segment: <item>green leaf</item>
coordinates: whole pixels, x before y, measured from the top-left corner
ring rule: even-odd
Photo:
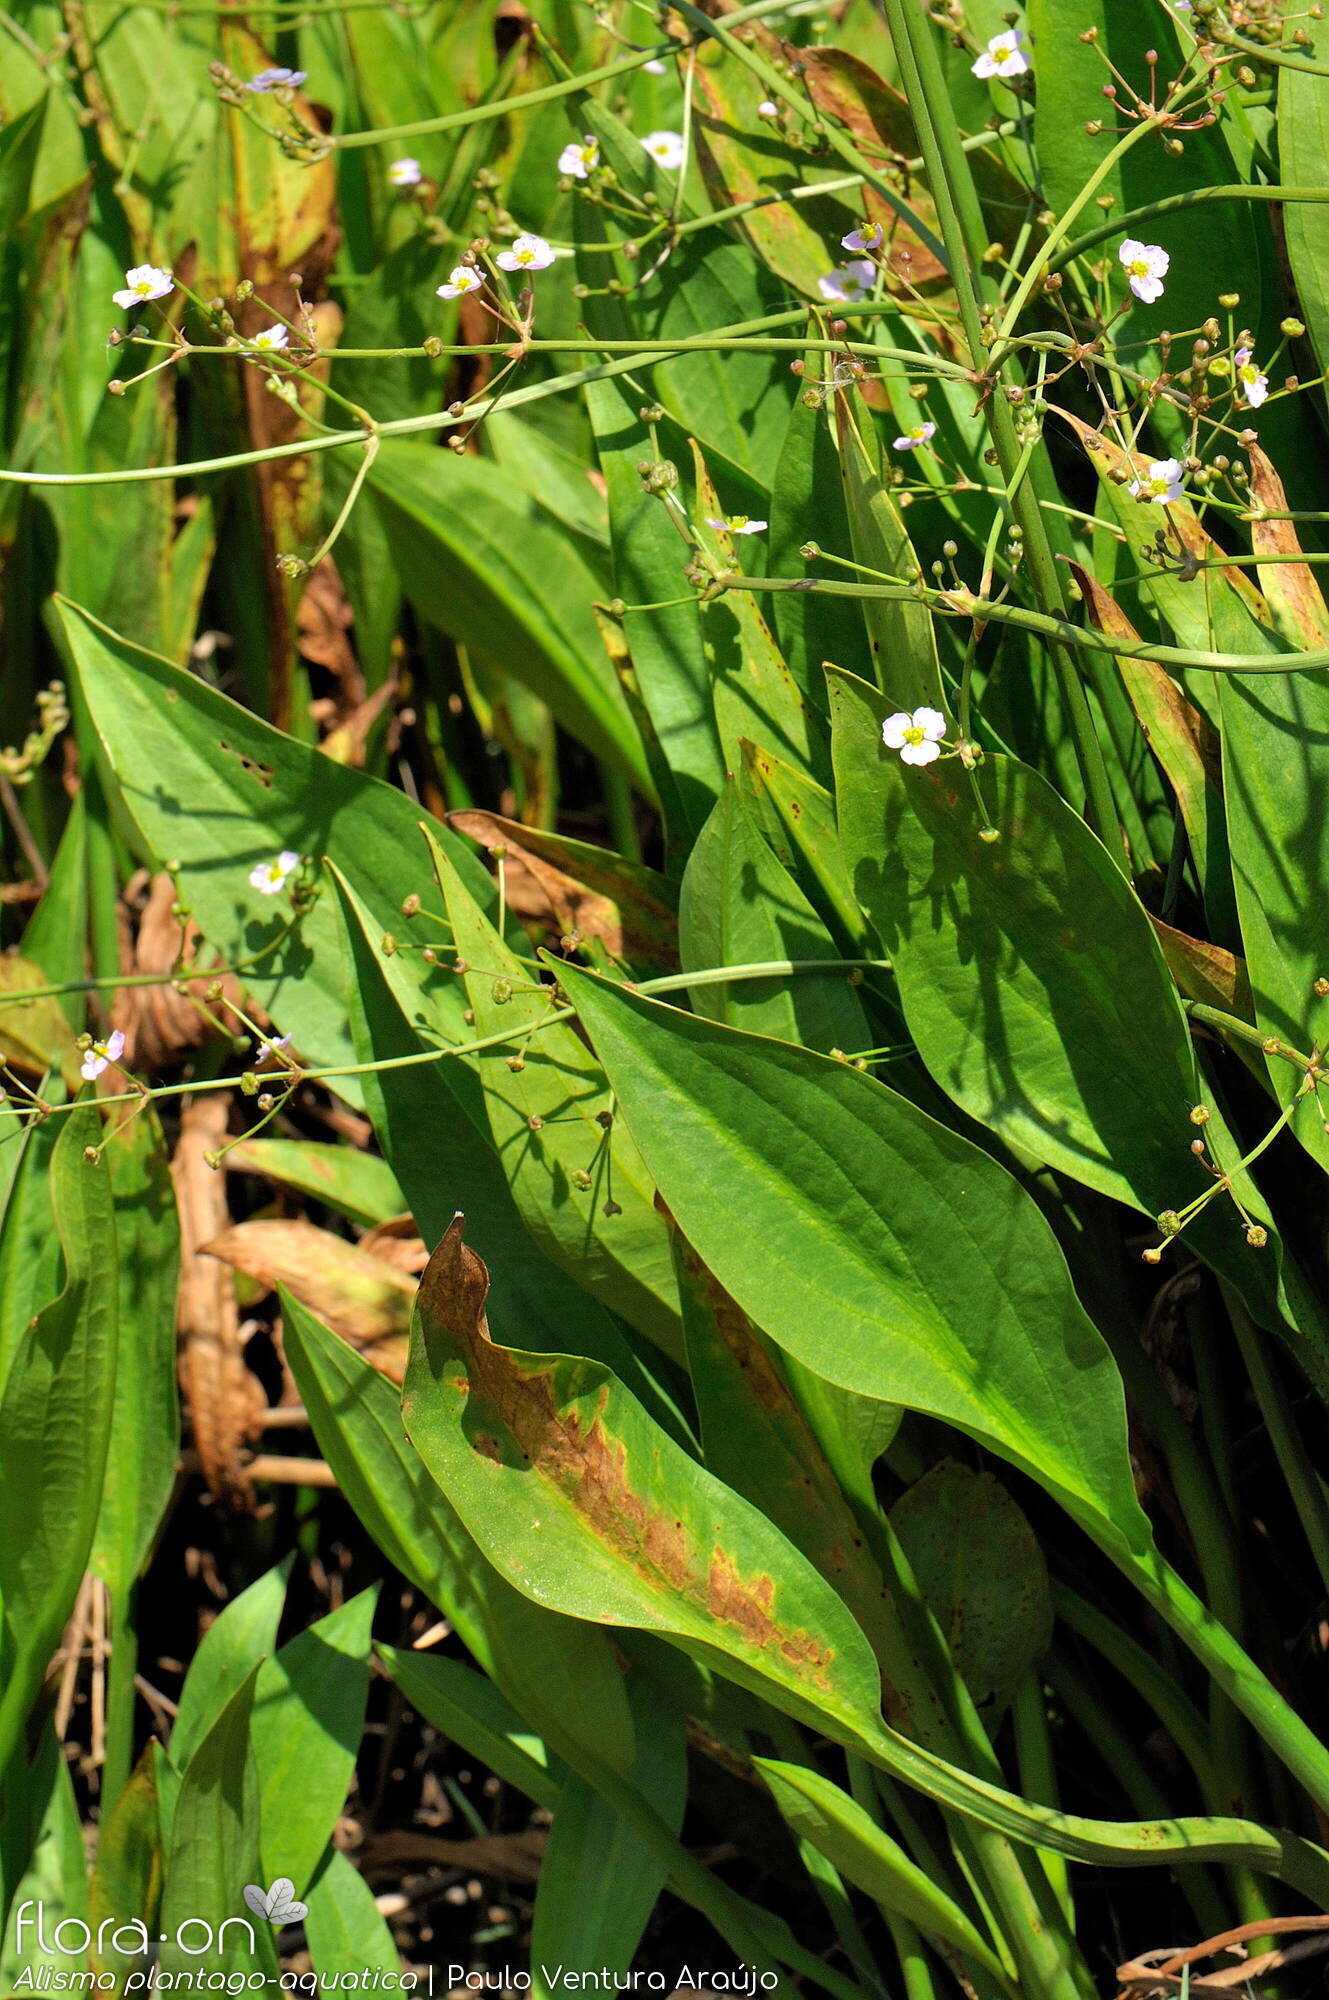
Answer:
[[[254,1968],[242,1890],[259,1879],[259,1780],[248,1730],[259,1670],[256,1663],[233,1689],[193,1749],[183,1770],[166,1851],[161,1912],[163,1942],[159,1962],[163,1973],[179,1974],[198,1964],[199,1924],[210,1929],[209,1967],[250,1973]]]
[[[1277,69],[1277,128],[1281,178],[1289,185],[1324,186],[1329,175],[1329,77],[1291,68]],[[1329,215],[1321,202],[1288,204],[1283,213],[1286,250],[1296,291],[1297,308],[1307,328],[1321,370],[1329,366],[1329,305],[1326,301],[1326,277],[1329,273]],[[1329,54],[1329,34],[1309,15],[1297,39],[1296,56],[1325,68]]]
[[[1310,1056],[1323,1038],[1323,1004],[1314,993],[1324,965],[1316,887],[1329,860],[1329,830],[1322,814],[1307,810],[1307,786],[1313,795],[1323,779],[1329,715],[1329,672],[1263,676],[1259,682],[1228,674],[1217,676],[1223,744],[1224,796],[1243,951],[1256,1021],[1264,1034]],[[1329,1171],[1329,1144],[1321,1101],[1314,1096],[1293,1115],[1292,1130],[1324,1170]],[[1266,1059],[1269,1080],[1279,1104],[1289,1105],[1302,1083],[1302,1072],[1272,1054]],[[1297,786],[1288,782],[1293,770],[1301,777]]]
[[[884,1908],[905,1919],[928,1936],[951,1947],[995,1978],[1004,1992],[1014,1990],[1005,1968],[967,1916],[857,1803],[819,1773],[800,1765],[759,1757],[755,1760],[791,1830],[808,1840],[846,1876]]]
[[[267,1656],[274,1651],[293,1556],[286,1557],[230,1601],[207,1628],[190,1664],[170,1738],[170,1771],[159,1774],[159,1796],[162,1805],[164,1829],[169,1827],[178,1791],[178,1780],[239,1689],[248,1685]]]
[[[105,1482],[89,1566],[106,1581],[114,1603],[121,1603],[146,1562],[176,1480],[181,1426],[176,1371],[176,1311],[179,1270],[179,1228],[169,1162],[159,1121],[149,1106],[136,1119],[117,1128],[102,1142],[114,1199],[119,1276],[114,1405]]]
[[[300,1633],[261,1666],[256,1684],[250,1734],[259,1774],[262,1824],[261,1855],[265,1884],[282,1875],[294,1881],[296,1896],[302,1896],[316,1869],[345,1801],[363,1734],[368,1689],[372,1621],[378,1593],[376,1587],[361,1592]]]
[[[9,1902],[9,1919],[0,1948],[0,1988],[8,1994],[39,1990],[44,1973],[53,1990],[58,1974],[70,1975],[72,1955],[57,1941],[61,1923],[68,1918],[72,1935],[79,1936],[75,1926],[89,1918],[87,1860],[72,1773],[52,1735],[48,1747],[28,1781],[31,1808],[41,1814],[30,1861]]]
[[[368,479],[383,516],[403,588],[422,614],[482,658],[518,676],[593,753],[610,761],[648,798],[654,792],[627,706],[601,644],[591,607],[603,588],[567,535],[560,533],[491,461],[398,441],[382,447]]]
[[[670,1353],[678,1353],[677,1309],[666,1232],[653,1204],[654,1189],[629,1136],[600,1120],[613,1112],[604,1076],[570,1025],[541,1026],[552,1009],[550,990],[532,983],[530,965],[509,951],[427,830],[458,957],[466,965],[465,984],[473,1022],[464,1033],[467,1040],[509,1033],[512,1045],[488,1049],[472,1059],[479,1072],[485,1118],[519,1213],[537,1245],[585,1288]]]
[[[743,782],[762,830],[782,863],[794,877],[844,955],[880,956],[880,949],[860,909],[839,840],[834,798],[825,788],[765,750],[743,742]]]
[[[916,566],[915,554],[898,508],[882,476],[879,442],[874,429],[870,446],[864,442],[848,392],[836,392],[836,435],[854,559],[865,568],[887,576],[906,578]],[[861,602],[875,681],[888,692],[891,710],[912,709],[921,704],[947,708],[930,608],[910,596],[900,600],[865,597]]]
[[[685,852],[708,814],[724,775],[699,612],[683,576],[688,552],[661,499],[644,493],[637,465],[649,451],[649,437],[637,413],[641,403],[615,379],[588,384],[586,395],[609,504],[615,595],[628,606],[664,604],[668,609],[626,613],[623,623],[634,675],[673,785],[662,800],[670,843]]]
[[[627,1768],[634,1754],[632,1725],[620,1674],[606,1636],[531,1603],[488,1559],[405,1439],[398,1399],[390,1385],[311,1313],[283,1295],[283,1325],[291,1363],[321,1451],[337,1473],[339,1487],[387,1558],[443,1610],[479,1664],[493,1677],[514,1707],[552,1742],[599,1742],[603,1756],[617,1768]]]
[[[702,60],[694,72],[698,94],[693,129],[701,172],[717,209],[752,203],[749,213],[734,218],[733,226],[755,253],[755,261],[801,292],[816,296],[818,281],[837,259],[827,245],[838,241],[854,220],[853,193],[788,199],[786,193],[828,174],[824,161],[813,165],[806,152],[788,143],[779,127],[762,118],[759,107],[766,97],[766,84],[744,65],[731,60],[715,63]],[[758,53],[777,64],[783,55],[778,40],[767,31],[758,41]]]
[[[628,1974],[669,1871],[663,1856],[647,1846],[592,1783],[574,1772],[563,1783],[541,1867],[531,1927],[532,1992],[547,2000],[562,1989],[556,1967],[605,1966],[618,1975]],[[628,1777],[671,1833],[679,1833],[687,1800],[686,1719],[681,1710],[643,1674],[629,1678],[638,1754]]]
[[[257,1173],[323,1204],[351,1221],[372,1226],[408,1212],[408,1204],[387,1161],[351,1146],[308,1141],[257,1138],[242,1141],[228,1152],[228,1166]]]
[[[886,700],[846,674],[831,679],[840,828],[856,891],[894,965],[908,1028],[929,1071],[951,1098],[996,1135],[1102,1193],[1153,1214],[1181,1208],[1213,1184],[1191,1152],[1190,1110],[1209,1098],[1198,1073],[1187,1027],[1152,924],[1101,843],[1037,773],[1014,759],[989,755],[976,773],[982,810],[963,774],[950,762],[912,771],[880,742]],[[1188,1240],[1267,1315],[1278,1268],[1269,1256],[1246,1247],[1233,1215],[1214,1203],[1188,1227]],[[1223,1167],[1235,1166],[1236,1149],[1213,1105],[1205,1137]],[[1251,1214],[1266,1213],[1258,1187],[1243,1173],[1236,1185]],[[985,818],[999,829],[996,842],[982,838]]]
[[[79,1071],[69,1024],[60,1000],[43,992],[52,982],[40,966],[14,954],[0,959],[0,1058],[28,1073],[58,1072],[73,1091],[77,1090]],[[24,997],[32,991],[37,997]]]
[[[1219,745],[1216,733],[1166,672],[1153,661],[1122,657],[1115,663],[1145,739],[1172,786],[1200,881],[1210,928],[1217,940],[1236,942],[1238,931],[1223,810]],[[1097,628],[1132,643],[1139,640],[1135,628],[1103,585],[1079,564],[1071,564],[1091,620]]]
[[[155,1761],[163,1754],[155,1742],[146,1748],[99,1832],[89,1892],[89,1917],[95,1940],[90,1962],[94,1971],[109,1971],[117,1977],[123,1992],[126,1975],[143,1967],[130,1926],[141,1922],[150,1937],[158,1930],[156,1919],[161,1887],[161,1836],[155,1780]]]
[[[73,799],[43,894],[23,933],[22,957],[40,969],[47,985],[81,981],[86,972],[87,902],[87,818],[85,793],[82,787]],[[83,1025],[87,1003],[84,993],[72,992],[57,1000],[71,1029],[77,1032]]]
[[[292,914],[288,900],[263,896],[247,882],[250,869],[286,849],[317,860],[330,852],[365,899],[380,929],[397,922],[402,896],[412,887],[439,913],[422,857],[419,882],[403,877],[403,857],[417,850],[419,810],[405,795],[286,737],[188,672],[117,637],[74,605],[59,607],[81,687],[128,812],[153,856],[180,862],[180,889],[211,946],[229,964],[261,957],[244,975],[245,988],[291,1033],[302,1058],[333,1065],[351,1058],[335,913],[323,896],[287,931]],[[482,901],[493,897],[492,885],[467,845],[442,828],[437,836]],[[341,1093],[355,1099],[355,1079],[342,1079]]]
[[[679,936],[685,971],[779,960],[835,959],[836,947],[797,884],[780,865],[746,811],[735,781],[730,778],[692,853],[683,879]],[[843,970],[791,978],[697,985],[691,993],[693,1009],[709,1018],[822,1050],[859,1051],[873,1042],[863,1010]]]
[[[1055,215],[1065,212],[1115,143],[1109,132],[1086,132],[1086,123],[1102,114],[1085,107],[1100,104],[1109,63],[1122,88],[1149,98],[1156,70],[1144,60],[1146,50],[1158,50],[1157,76],[1173,77],[1181,70],[1183,37],[1172,19],[1149,0],[1080,0],[1071,8],[1055,0],[1029,0],[1026,19],[1037,54],[1038,90],[1034,131],[1045,197]],[[1111,239],[1094,254],[1112,265],[1113,305],[1123,298],[1128,308],[1118,339],[1153,339],[1161,325],[1196,326],[1214,310],[1215,275],[1240,296],[1243,325],[1259,324],[1262,276],[1251,203],[1205,204],[1133,229],[1123,223],[1122,236],[1141,234],[1171,251],[1165,306],[1133,303],[1116,262],[1117,240]],[[1181,154],[1171,154],[1147,131],[1118,161],[1097,189],[1099,202],[1111,201],[1117,216],[1176,193],[1239,180],[1224,134],[1225,123],[1187,132]],[[1170,439],[1184,439],[1189,432],[1159,405],[1151,413],[1152,422]],[[1099,218],[1092,204],[1079,220],[1083,231]]]
[[[831,1584],[872,1645],[884,1678],[883,1705],[892,1725],[927,1743],[944,1742],[945,1726],[937,1696],[901,1647],[899,1617],[855,1514],[856,1504],[876,1517],[871,1468],[898,1430],[900,1411],[830,1385],[769,1344],[677,1230],[675,1248],[691,1376],[697,1400],[707,1467],[771,1520]]]
[[[809,389],[794,399],[771,490],[767,575],[805,579],[809,564],[800,552],[808,542],[811,523],[823,545],[837,551],[851,547],[842,468],[831,422],[820,392]],[[819,712],[825,710],[824,660],[856,660],[861,653],[866,605],[841,596],[789,591],[775,594],[769,601],[778,643],[795,681]],[[806,357],[804,380],[819,378],[826,357],[813,351]]]
[[[61,1248],[59,1236],[51,1227],[50,1162],[60,1130],[60,1121],[30,1122],[14,1114],[11,1128],[5,1133],[4,1164],[11,1176],[0,1218],[0,1390],[36,1312],[54,1296],[61,1282]]]
[[[545,1745],[494,1683],[461,1661],[439,1654],[425,1654],[379,1644],[375,1650],[409,1702],[450,1741],[457,1743],[496,1774],[542,1807],[552,1810],[557,1806],[566,1774],[560,1759],[553,1758]]]
[[[820,708],[798,684],[781,655],[753,592],[735,589],[703,603],[702,628],[711,675],[716,722],[726,766],[731,772],[739,767],[741,739],[750,738],[809,772],[829,775],[826,733]],[[728,529],[713,524],[727,516],[701,453],[694,442],[695,498],[692,525],[705,565],[717,572],[742,571],[746,566]]]
[[[1024,1674],[1037,1664],[1051,1640],[1053,1611],[1047,1570],[1041,1549],[1023,1512],[992,1473],[975,1471],[953,1459],[940,1462],[906,1491],[891,1509],[891,1521],[928,1606],[990,1732],[994,1730]]]
[[[1121,1386],[1108,1350],[1075,1301],[1060,1249],[1035,1205],[1001,1166],[870,1076],[829,1058],[706,1022],[569,967],[559,975],[588,1028],[630,1127],[678,1223],[716,1277],[761,1329],[813,1372],[863,1395],[927,1412],[954,1424],[1013,1461],[1124,1550],[1148,1548],[1149,1529],[1136,1500],[1127,1451]]]
[[[817,1572],[759,1513],[687,1456],[604,1368],[572,1356],[534,1354],[500,1346],[491,1339],[483,1310],[489,1275],[453,1225],[436,1250],[422,1280],[402,1410],[410,1439],[480,1544],[524,1591],[573,1615],[667,1633],[689,1653],[798,1712],[860,1730],[877,1714],[880,1684],[871,1652],[852,1618]]]
[[[660,402],[688,435],[695,436],[709,455],[722,454],[738,472],[747,474],[764,494],[773,480],[788,419],[791,377],[781,354],[703,351],[676,355],[656,366],[651,377]],[[788,306],[787,294],[741,245],[702,231],[684,238],[666,264],[656,295],[643,303],[644,335],[664,335],[672,341],[711,337],[716,329],[759,320]],[[743,500],[726,496],[725,512],[743,511]]]
[[[345,933],[352,1029],[361,1061],[395,1063],[405,1057],[409,1066],[384,1068],[366,1077],[366,1100],[380,1141],[399,1178],[417,1226],[427,1243],[437,1241],[456,1212],[464,1212],[476,1239],[496,1259],[495,1312],[522,1342],[558,1347],[571,1339],[625,1375],[673,1430],[686,1431],[663,1381],[629,1343],[613,1314],[540,1250],[526,1227],[491,1139],[480,1082],[469,1062],[452,1058],[420,1066],[422,1016],[428,1011],[420,958],[404,953],[382,956],[362,905],[334,873]]]
[[[338,1849],[330,1849],[323,1865],[305,1893],[308,1912],[304,1927],[313,1967],[320,1979],[330,1987],[335,1979],[376,1972],[399,1974],[402,1964],[387,1923],[378,1910],[373,1891],[346,1854]]]
[[[63,1118],[50,1163],[50,1204],[65,1266],[62,1292],[36,1312],[13,1356],[0,1401],[0,1599],[4,1610],[0,1633],[0,1772],[13,1750],[27,1709],[35,1699],[81,1583],[96,1527],[110,1437],[115,1387],[117,1252],[108,1169],[83,1155],[101,1139],[101,1119],[94,1105],[86,1102]]]

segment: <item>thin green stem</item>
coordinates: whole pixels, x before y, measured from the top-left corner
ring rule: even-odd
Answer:
[[[801,308],[718,331],[714,335],[676,340],[608,343],[592,340],[547,343],[560,351],[614,352],[622,358],[532,384],[500,398],[506,411],[635,371],[647,364],[689,351],[724,351],[750,345],[738,337],[770,327],[800,323],[809,309]],[[39,487],[64,487],[130,484],[155,480],[193,478],[365,442],[363,427],[198,461],[84,473],[37,473],[0,467],[0,483]],[[486,395],[460,407],[378,424],[379,437],[416,436],[482,420],[499,400]],[[876,358],[890,352],[869,344],[790,339],[751,343],[751,351],[806,353],[809,349],[840,354],[849,351]],[[927,357],[901,349],[894,358],[929,367],[935,373],[966,381],[972,371],[941,356]],[[453,350],[460,353],[507,352],[511,342]],[[540,351],[545,343],[531,342],[530,351]],[[867,305],[845,311],[871,311]]]
[[[1257,675],[1316,671],[1329,666],[1329,648],[1286,654],[1245,654],[1210,652],[1164,645],[1145,639],[1125,641],[1091,627],[1080,627],[1068,620],[963,590],[935,590],[919,584],[903,588],[845,584],[828,580],[767,578],[722,571],[715,581],[726,588],[765,592],[794,591],[859,598],[920,599],[944,614],[1000,624],[1031,633],[1057,645],[1108,654],[1114,657],[1144,659],[1170,667],[1225,673]]]
[[[783,978],[855,970],[890,971],[889,960],[865,958],[814,960],[773,960],[732,967],[709,968],[632,983],[632,991],[651,996],[739,980]],[[572,1007],[551,1007],[550,1012],[535,1024],[502,1031],[461,1044],[439,1046],[376,1062],[301,1069],[299,1081],[314,1082],[421,1066],[454,1057],[468,1056],[498,1047],[576,1016]],[[212,1090],[241,1088],[242,1075],[203,1079],[122,1093],[108,1093],[97,1100],[102,1108],[126,1102],[141,1104],[158,1099],[183,1097]],[[76,1108],[71,1104],[51,1106],[42,1116],[55,1116]],[[154,983],[170,984],[174,975],[166,974]],[[33,997],[25,990],[22,1001]]]
[[[523,110],[530,109],[635,72],[651,61],[675,54],[679,45],[669,41],[644,49],[597,68],[511,97],[477,105],[461,111],[398,125],[331,136],[324,143],[330,149],[343,151],[457,130]]]
[[[989,341],[980,311],[987,234],[968,158],[960,147],[946,81],[930,22],[912,0],[883,0],[906,92],[913,108],[930,187],[938,215],[971,360],[977,369]],[[1031,583],[1046,616],[1066,609],[1063,577],[1058,568],[1047,527],[1033,492],[1022,483],[1019,464],[1021,451],[1011,407],[995,380],[985,402],[986,418],[1016,520],[1022,530]],[[1054,643],[1052,657],[1088,803],[1089,814],[1115,865],[1125,873],[1128,864],[1117,830],[1115,803],[1104,757],[1075,660],[1067,648]]]
[[[1108,238],[1133,233],[1139,226],[1216,201],[1231,200],[1269,201],[1282,203],[1329,202],[1329,187],[1309,187],[1254,183],[1208,186],[1165,197],[1111,217],[1059,249],[1047,267],[1054,272],[1061,270]]]
[[[1329,1505],[1322,1482],[1301,1435],[1287,1392],[1264,1346],[1263,1339],[1238,1297],[1224,1286],[1224,1296],[1248,1374],[1267,1429],[1323,1585],[1329,1593]]]

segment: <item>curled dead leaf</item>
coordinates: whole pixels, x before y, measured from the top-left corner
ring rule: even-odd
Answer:
[[[225,1178],[206,1161],[226,1141],[231,1093],[208,1093],[183,1100],[180,1134],[171,1166],[181,1229],[181,1271],[177,1310],[180,1385],[199,1465],[212,1491],[236,1506],[254,1506],[254,1493],[245,1462],[246,1446],[260,1434],[266,1397],[245,1361],[232,1273],[224,1264],[202,1254],[203,1246],[229,1224]]]
[[[508,868],[517,861],[543,898],[560,931],[600,940],[610,955],[673,969],[678,965],[676,893],[665,878],[602,849],[481,810],[470,809],[449,813],[448,824],[494,851],[503,850]]]
[[[411,1314],[417,1287],[414,1279],[394,1262],[303,1220],[257,1220],[225,1228],[201,1246],[205,1254],[273,1289],[281,1286],[314,1312],[387,1378],[399,1384],[404,1374]]]
[[[390,1264],[398,1270],[416,1277],[426,1268],[430,1253],[409,1215],[389,1219],[368,1230],[360,1240],[360,1248]]]
[[[179,990],[165,980],[182,953],[182,924],[172,913],[178,892],[171,876],[163,872],[150,879],[141,872],[128,886],[119,910],[121,961],[125,973],[162,976],[163,983],[117,989],[111,1008],[111,1026],[125,1033],[125,1063],[145,1069],[154,1069],[218,1037],[217,1019],[228,1020],[224,1006],[203,1000],[217,976],[205,973]],[[201,933],[191,918],[183,925],[183,946],[186,957],[195,953]],[[240,1002],[243,989],[232,976],[221,978],[221,1001]]]

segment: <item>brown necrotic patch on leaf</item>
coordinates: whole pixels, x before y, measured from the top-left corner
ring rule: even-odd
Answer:
[[[464,1244],[458,1215],[438,1246],[420,1284],[420,1322],[434,1380],[452,1385],[460,1358],[471,1384],[465,1421],[472,1449],[508,1464],[516,1453],[572,1510],[590,1535],[631,1570],[650,1592],[681,1600],[706,1619],[732,1627],[751,1648],[777,1654],[819,1684],[825,1685],[835,1651],[811,1633],[782,1623],[776,1608],[776,1585],[770,1573],[748,1574],[724,1547],[706,1547],[692,1525],[635,1479],[627,1443],[613,1432],[613,1382],[580,1358],[533,1356],[499,1346],[490,1337],[485,1308],[489,1279],[484,1262]],[[402,1408],[409,1432],[416,1399],[408,1393]],[[574,1393],[560,1393],[565,1377]]]

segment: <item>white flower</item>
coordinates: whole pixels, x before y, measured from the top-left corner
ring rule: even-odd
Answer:
[[[1235,361],[1237,376],[1245,402],[1250,408],[1258,408],[1266,401],[1269,391],[1268,377],[1259,371],[1253,362],[1251,348],[1242,347],[1236,350]]]
[[[991,38],[986,48],[971,65],[972,74],[981,78],[1008,78],[1024,74],[1030,70],[1031,64],[1025,52],[1027,37],[1019,28],[1006,30]]]
[[[293,89],[306,80],[307,72],[277,66],[262,71],[249,80],[245,87],[253,94],[263,94],[276,89],[287,88]]]
[[[824,299],[834,302],[856,303],[871,289],[876,276],[874,264],[869,259],[858,259],[829,272],[818,279],[818,290]]]
[[[682,135],[671,131],[662,130],[649,133],[641,143],[659,167],[667,171],[677,171],[683,166],[685,155]]]
[[[1119,260],[1129,279],[1130,289],[1137,298],[1146,303],[1156,302],[1162,295],[1164,288],[1162,281],[1170,267],[1170,254],[1160,246],[1148,245],[1136,239],[1126,239],[1119,249]]]
[[[510,249],[500,252],[495,260],[501,269],[511,272],[527,270],[535,271],[547,268],[555,262],[555,252],[545,240],[533,234],[520,234],[514,240]]]
[[[898,451],[912,451],[929,442],[935,434],[937,426],[934,421],[924,420],[902,435],[896,437],[893,441],[893,448]]]
[[[459,265],[451,271],[448,281],[437,288],[437,296],[450,300],[483,288],[485,281],[483,274],[473,266]]]
[[[859,228],[844,236],[841,240],[843,248],[861,253],[877,251],[883,246],[885,233],[880,223],[871,223]]]
[[[1183,497],[1183,466],[1176,457],[1150,462],[1146,477],[1133,479],[1128,487],[1133,498],[1148,503],[1167,504]]]
[[[175,288],[172,271],[147,265],[127,269],[125,276],[125,286],[113,293],[114,303],[127,308],[166,296]]]
[[[125,1035],[121,1030],[115,1030],[103,1041],[94,1040],[84,1054],[80,1073],[85,1080],[95,1079],[111,1064],[119,1062],[125,1047]]]
[[[720,531],[727,531],[733,535],[742,536],[761,533],[769,526],[767,521],[740,515],[732,515],[719,518],[707,516],[707,524]]]
[[[248,344],[251,348],[263,352],[278,352],[287,348],[289,338],[288,329],[280,325],[274,325],[251,338]]]
[[[902,762],[917,766],[927,765],[940,755],[939,743],[945,738],[946,724],[944,716],[935,709],[923,705],[911,713],[898,712],[886,718],[882,726],[882,740],[886,748],[899,752]]]
[[[248,879],[251,885],[261,893],[268,896],[278,894],[284,887],[289,877],[299,865],[300,857],[296,852],[284,850],[273,860],[257,864],[251,871]]]
[[[585,180],[591,171],[599,165],[599,143],[592,135],[586,135],[582,143],[570,142],[560,154],[557,165],[559,173]]]
[[[419,185],[423,178],[423,170],[417,158],[405,156],[392,162],[387,169],[387,181],[394,187],[407,188]]]
[[[277,1036],[258,1041],[255,1048],[255,1061],[261,1063],[266,1060],[277,1057],[290,1048],[290,1036]]]
[[[643,69],[649,74],[664,75],[667,71],[667,64],[661,59],[652,59],[642,65]]]
[[[758,115],[764,119],[774,120],[779,117],[779,106],[772,100],[767,99],[760,102],[757,108]]]

